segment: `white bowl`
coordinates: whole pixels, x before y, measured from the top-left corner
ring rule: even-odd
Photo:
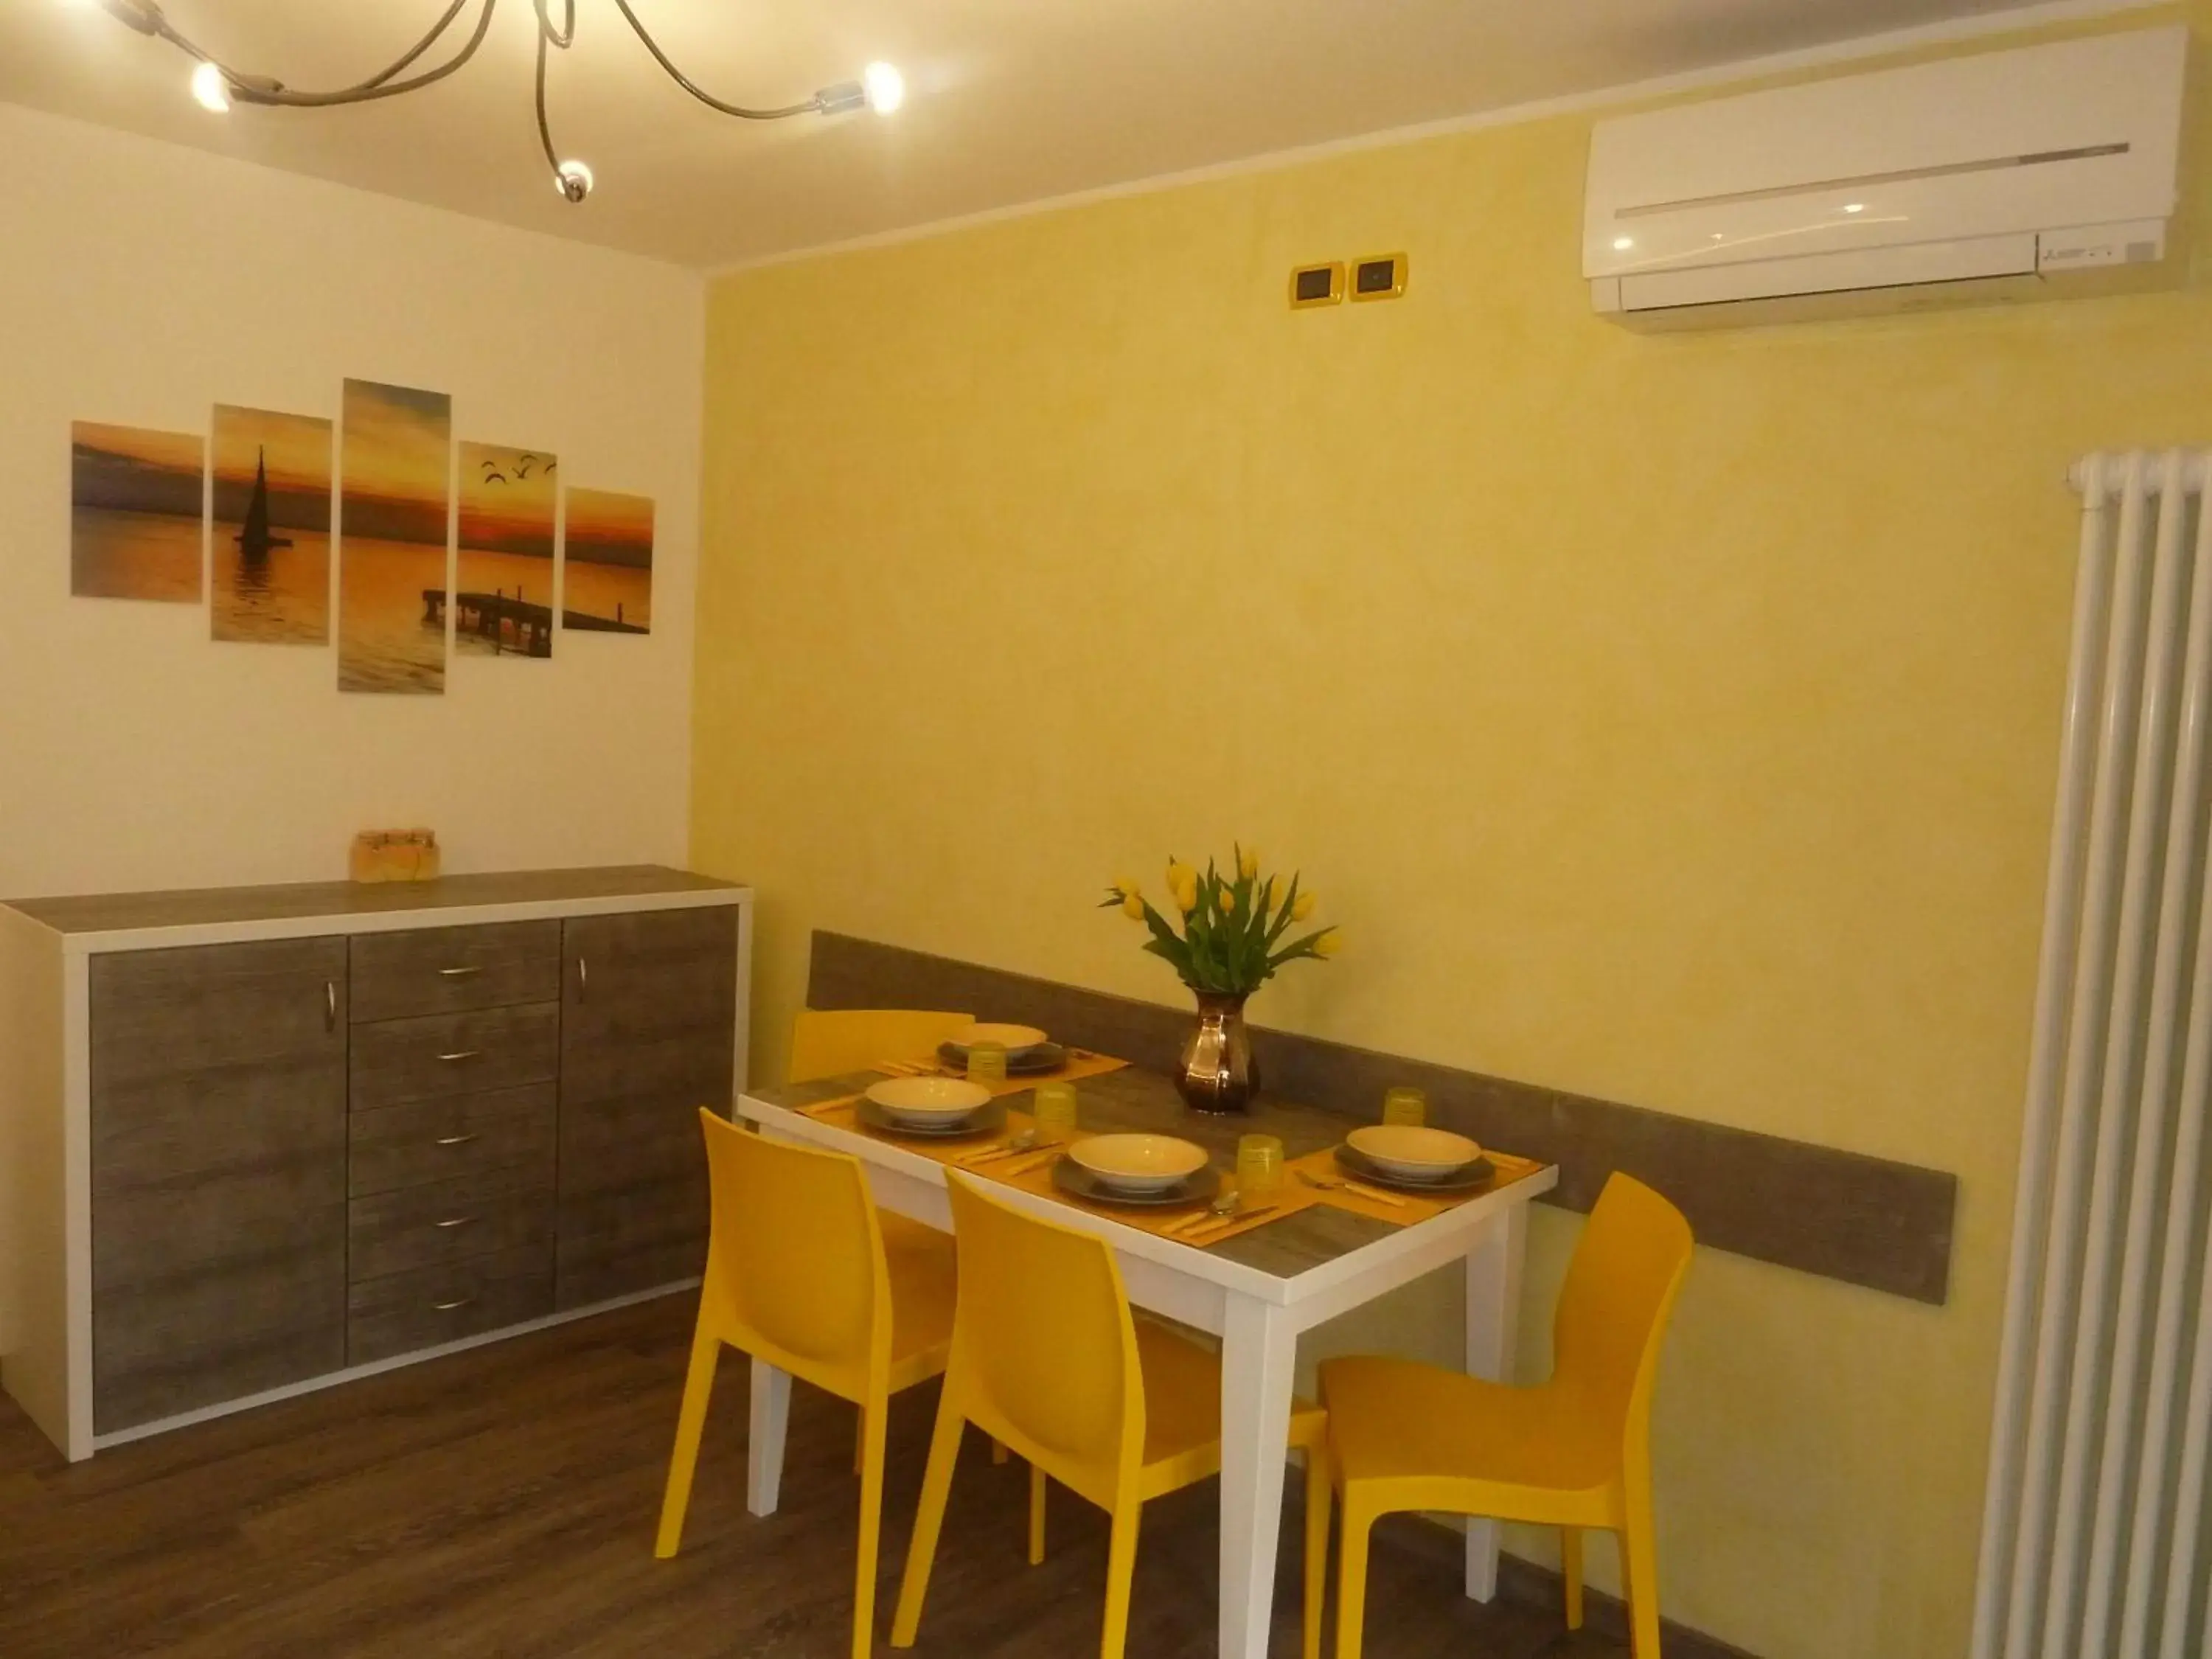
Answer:
[[[923,1127],[942,1126],[968,1115],[991,1101],[991,1092],[982,1085],[958,1079],[922,1076],[890,1079],[869,1086],[866,1097],[897,1121]]]
[[[1209,1156],[1203,1147],[1174,1137],[1146,1133],[1109,1133],[1079,1140],[1069,1147],[1067,1156],[1107,1187],[1130,1194],[1159,1192],[1206,1167]]]
[[[1036,1028],[1020,1024],[979,1022],[971,1024],[951,1036],[947,1041],[952,1048],[963,1051],[978,1043],[996,1042],[1004,1047],[1011,1055],[1044,1043],[1048,1039],[1047,1032]]]
[[[1468,1138],[1448,1131],[1420,1126],[1390,1124],[1363,1126],[1346,1135],[1347,1144],[1390,1175],[1410,1180],[1443,1180],[1481,1156],[1480,1145]]]

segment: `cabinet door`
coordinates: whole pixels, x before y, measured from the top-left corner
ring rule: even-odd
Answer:
[[[342,1368],[346,1303],[347,951],[343,939],[313,939],[94,956],[90,965],[90,1011],[94,1428],[103,1434]]]
[[[556,1268],[556,1305],[570,1309],[696,1275],[702,1268],[708,1224],[704,1152],[696,1113],[702,1106],[726,1114],[732,1100],[737,1007],[737,910],[716,907],[568,920],[564,925]]]

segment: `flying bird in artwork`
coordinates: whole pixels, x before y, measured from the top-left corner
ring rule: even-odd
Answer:
[[[507,483],[506,476],[499,470],[498,463],[486,459],[479,463],[484,475],[483,483]]]
[[[526,479],[531,474],[532,465],[540,459],[532,453],[525,452],[516,456],[515,469],[516,477],[520,479]]]

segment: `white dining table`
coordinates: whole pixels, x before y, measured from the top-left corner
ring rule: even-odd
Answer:
[[[1395,1226],[1327,1206],[1311,1206],[1214,1246],[1199,1247],[1120,1223],[1103,1214],[999,1184],[993,1195],[1058,1223],[1094,1232],[1113,1246],[1131,1303],[1218,1336],[1222,1341],[1222,1462],[1220,1484],[1218,1652],[1225,1659],[1264,1659],[1267,1652],[1298,1334],[1452,1263],[1464,1264],[1465,1367],[1469,1375],[1502,1381],[1512,1374],[1528,1204],[1557,1184],[1558,1170],[1547,1166],[1413,1225]],[[805,1115],[809,1085],[751,1091],[738,1100],[738,1113],[768,1134],[851,1153],[862,1161],[880,1206],[943,1231],[951,1228],[944,1164],[891,1141]],[[776,1510],[788,1408],[789,1376],[757,1359],[752,1362],[747,1504],[756,1516]],[[1495,1594],[1498,1540],[1496,1522],[1471,1522],[1465,1546],[1465,1594],[1485,1601]],[[1292,1108],[1295,1127],[1279,1111],[1236,1125],[1283,1133],[1290,1158],[1310,1149],[1318,1113]],[[1110,1086],[1124,1103],[1144,1093],[1152,1074],[1127,1073],[1084,1083],[1086,1092]]]

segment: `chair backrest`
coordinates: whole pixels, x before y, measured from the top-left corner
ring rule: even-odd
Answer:
[[[804,1378],[849,1397],[860,1397],[873,1374],[888,1372],[891,1308],[881,1227],[858,1158],[781,1141],[750,1132],[702,1108],[700,1114],[708,1155],[713,1213],[706,1285],[735,1330],[725,1339]]]
[[[1112,1250],[1097,1237],[1031,1216],[990,1196],[975,1179],[952,1172],[948,1178],[957,1257],[958,1288],[948,1378],[969,1419],[1092,1501],[1110,1504],[1119,1482],[1134,1478],[1146,1432],[1142,1374],[1130,1309]]]
[[[929,1054],[943,1042],[973,1022],[973,1015],[932,1011],[887,1010],[823,1011],[802,1010],[795,1018],[787,1081],[799,1083],[869,1069],[878,1060],[915,1058]]]
[[[1691,1229],[1679,1210],[1650,1187],[1617,1171],[1610,1177],[1593,1210],[1569,1268],[1557,1310],[1554,1336],[1555,1382],[1579,1395],[1591,1407],[1622,1422],[1624,1437],[1638,1441],[1647,1432],[1651,1391],[1663,1335],[1694,1247]]]

